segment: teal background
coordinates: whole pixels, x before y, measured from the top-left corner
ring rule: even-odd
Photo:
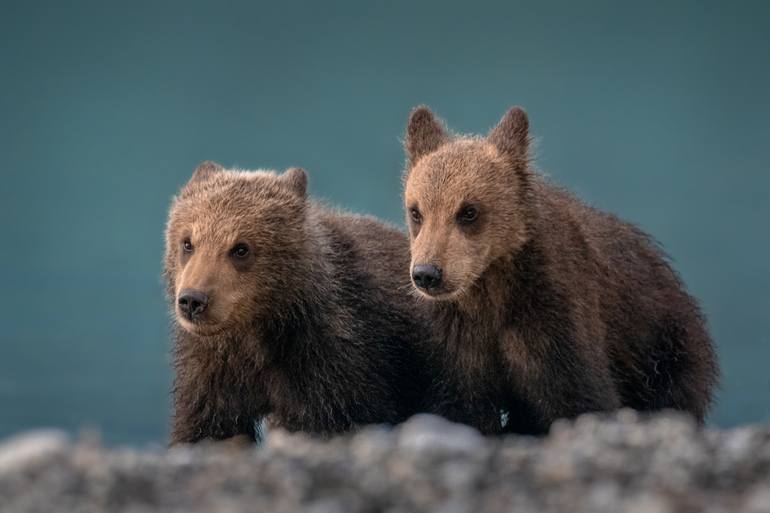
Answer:
[[[3,0],[0,13],[0,436],[34,426],[99,427],[108,443],[162,443],[167,431],[170,385],[168,320],[160,274],[164,223],[170,199],[201,160],[212,159],[229,166],[280,168],[299,164],[309,171],[311,192],[334,203],[401,223],[400,174],[403,161],[400,139],[410,107],[426,102],[460,132],[486,132],[513,103],[527,108],[538,143],[538,165],[589,202],[641,225],[664,244],[693,293],[701,299],[719,348],[724,373],[722,390],[710,421],[719,426],[770,420],[770,173],[770,2],[448,2],[20,2]]]

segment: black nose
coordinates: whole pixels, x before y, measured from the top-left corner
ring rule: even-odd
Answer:
[[[422,289],[433,289],[437,287],[441,284],[442,276],[442,270],[434,265],[428,264],[418,264],[413,267],[412,274],[412,278],[416,286]]]
[[[179,293],[178,303],[180,311],[190,320],[192,320],[201,315],[206,309],[208,301],[208,296],[204,293],[200,291],[191,289],[184,289]]]

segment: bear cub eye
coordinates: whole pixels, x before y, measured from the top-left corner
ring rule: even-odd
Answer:
[[[416,224],[420,224],[422,221],[422,216],[419,210],[415,207],[411,207],[409,210],[411,220]]]
[[[237,243],[232,249],[230,253],[232,257],[239,258],[244,258],[248,256],[250,252],[250,249],[248,245],[244,243]]]
[[[185,238],[183,241],[182,246],[184,252],[187,253],[192,253],[194,248],[189,238]]]
[[[478,217],[478,211],[476,207],[472,206],[466,206],[461,208],[457,215],[457,222],[460,224],[469,224],[474,222]]]

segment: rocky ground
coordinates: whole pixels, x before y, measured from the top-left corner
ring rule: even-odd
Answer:
[[[368,428],[352,436],[323,441],[273,431],[264,447],[243,449],[224,444],[146,451],[106,449],[87,441],[72,442],[60,432],[28,433],[0,444],[0,512],[116,512],[183,511],[295,513],[378,512],[565,512],[574,513],[739,512],[770,513],[770,427],[749,427],[726,431],[698,430],[689,418],[669,413],[642,419],[627,411],[605,418],[587,415],[574,422],[559,422],[543,440],[524,437],[484,438],[474,430],[430,416],[417,416],[397,429]]]

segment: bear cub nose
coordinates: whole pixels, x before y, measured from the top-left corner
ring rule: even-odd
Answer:
[[[200,316],[206,309],[208,302],[208,296],[204,293],[200,291],[191,289],[185,289],[180,292],[178,303],[180,311],[191,321]]]
[[[412,278],[416,286],[422,289],[428,290],[437,288],[441,284],[442,276],[442,270],[434,265],[428,264],[419,264],[414,266],[412,273]]]

